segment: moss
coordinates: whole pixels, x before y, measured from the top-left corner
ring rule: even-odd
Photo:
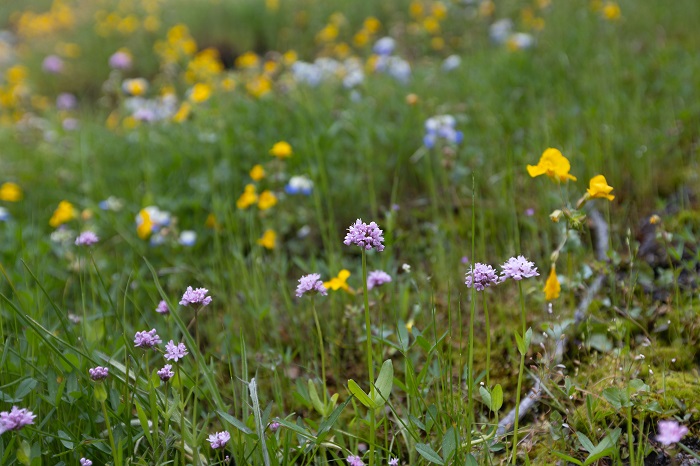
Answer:
[[[672,346],[668,346],[654,347],[649,355],[648,359],[653,366],[660,368],[666,367],[667,371],[671,370],[676,371],[687,371],[692,369],[695,365],[696,349],[691,345],[679,343]]]
[[[661,370],[654,372],[652,391],[654,399],[656,400],[664,411],[678,410],[680,408],[674,400],[675,398],[685,405],[685,411],[697,415],[700,411],[700,376],[696,370],[685,372],[666,372],[665,377]]]

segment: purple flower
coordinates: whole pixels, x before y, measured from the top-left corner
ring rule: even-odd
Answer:
[[[320,279],[320,274],[316,273],[312,273],[301,277],[299,280],[299,283],[296,290],[296,296],[300,297],[306,293],[315,293],[317,292],[324,296],[328,295],[327,294],[327,290]]]
[[[210,296],[207,296],[208,290],[204,288],[200,288],[193,290],[192,286],[188,286],[186,291],[183,296],[179,304],[184,306],[189,305],[196,304],[200,304],[204,307],[211,303],[212,299]]]
[[[157,374],[163,382],[167,382],[169,380],[174,376],[174,372],[172,370],[172,365],[168,364],[166,364],[163,368],[157,371]]]
[[[64,67],[64,63],[62,59],[55,55],[49,55],[43,60],[42,64],[42,68],[45,72],[55,74],[61,73]]]
[[[81,458],[80,461],[80,465],[83,466],[92,466],[93,462],[90,460],[85,458]]]
[[[347,462],[349,466],[364,466],[364,462],[362,461],[361,457],[352,455],[347,457]]]
[[[70,93],[62,93],[57,96],[56,102],[56,106],[58,110],[70,110],[74,109],[77,105],[77,99],[75,95]]]
[[[388,466],[398,466],[399,462],[399,459],[397,458],[393,458],[388,461]]]
[[[77,237],[75,241],[75,245],[80,246],[90,246],[95,244],[99,241],[99,237],[93,232],[88,230],[88,231],[83,232]]]
[[[535,209],[533,208],[527,208],[525,211],[525,215],[529,217],[533,216],[535,213]]]
[[[148,348],[152,348],[156,345],[162,342],[162,341],[156,332],[156,329],[152,329],[151,331],[141,331],[136,333],[134,340],[135,347]]]
[[[109,64],[110,68],[120,70],[126,70],[132,67],[132,58],[130,54],[124,51],[118,51],[109,57]]]
[[[500,283],[500,280],[492,266],[477,262],[472,269],[472,265],[466,275],[466,279],[465,283],[470,289],[473,285],[477,291],[483,291],[486,287]]]
[[[688,432],[688,428],[671,419],[667,421],[659,421],[658,426],[658,434],[656,438],[657,441],[666,446],[674,444],[680,441]]]
[[[211,448],[214,449],[224,448],[224,446],[228,443],[230,439],[230,434],[226,431],[218,432],[214,434],[209,435],[208,440],[211,444]]]
[[[73,131],[77,129],[79,125],[79,121],[75,118],[68,117],[70,118],[65,118],[62,122],[62,126],[65,131]]]
[[[524,278],[529,278],[539,276],[539,274],[533,262],[529,261],[523,256],[519,255],[519,256],[510,258],[501,266],[502,270],[501,275],[502,275],[501,280],[502,281],[508,278],[518,281]]]
[[[170,313],[169,309],[165,300],[161,300],[157,306],[155,310],[157,312],[164,315]]]
[[[391,276],[385,272],[380,270],[376,270],[368,273],[367,284],[367,289],[370,290],[376,287],[392,281]]]
[[[369,224],[364,223],[361,219],[357,219],[355,223],[348,228],[348,232],[344,240],[344,245],[356,245],[368,250],[374,248],[381,253],[384,249],[382,231],[374,221]]]
[[[184,358],[188,353],[187,349],[184,343],[179,343],[175,345],[173,340],[170,340],[166,345],[166,352],[164,356],[166,360],[173,360],[176,362],[180,359]]]
[[[277,431],[281,425],[279,422],[275,421],[274,421],[269,424],[269,428],[273,433]]]
[[[107,378],[109,374],[109,368],[100,366],[97,366],[97,367],[89,369],[89,374],[93,381],[99,381],[103,380]]]
[[[0,434],[10,430],[19,430],[25,426],[31,424],[33,424],[36,417],[32,412],[24,408],[18,408],[14,405],[10,412],[0,412]]]

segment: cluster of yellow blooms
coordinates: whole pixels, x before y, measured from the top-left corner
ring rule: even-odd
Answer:
[[[38,13],[28,10],[21,13],[18,17],[16,22],[18,35],[25,39],[42,38],[60,31],[74,28],[76,20],[75,15],[71,8],[65,4],[62,0],[54,0],[49,11],[42,13]]]
[[[536,177],[542,175],[546,175],[551,179],[557,183],[564,183],[570,180],[575,181],[578,179],[569,173],[571,166],[569,160],[557,149],[553,148],[549,148],[544,151],[537,165],[527,165],[527,171],[531,177]],[[595,175],[589,182],[589,187],[586,192],[579,200],[576,207],[577,209],[581,207],[589,200],[599,198],[611,201],[616,197],[611,194],[613,187],[608,185],[607,181],[603,175]],[[549,275],[544,288],[545,297],[548,301],[559,297],[561,289],[560,283],[556,275],[556,260],[559,253],[554,253]],[[556,210],[549,216],[553,221],[558,222],[560,218],[566,211]]]
[[[417,34],[422,32],[426,33],[431,37],[430,41],[431,47],[435,50],[442,50],[445,46],[445,41],[442,35],[442,22],[447,18],[448,14],[446,5],[440,1],[426,2],[418,0],[413,0],[409,6],[409,13],[414,22],[408,25],[408,31],[414,34]]]
[[[95,33],[102,37],[108,37],[113,34],[117,33],[123,36],[128,36],[133,34],[142,28],[145,31],[151,33],[157,32],[161,26],[160,16],[161,12],[161,4],[162,0],[141,0],[140,6],[131,1],[127,1],[121,0],[117,6],[116,11],[99,10],[94,14],[95,24]]]

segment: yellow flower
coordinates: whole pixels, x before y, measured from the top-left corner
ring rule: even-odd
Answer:
[[[423,27],[428,33],[432,34],[436,34],[440,32],[440,25],[438,20],[434,16],[429,16],[423,20]]]
[[[561,289],[560,283],[557,277],[555,270],[555,266],[554,263],[551,267],[551,270],[545,284],[544,291],[546,300],[553,300],[559,297]]]
[[[236,68],[258,68],[260,60],[257,54],[253,52],[247,52],[236,58],[235,63]]]
[[[257,98],[261,97],[265,95],[271,91],[272,86],[272,82],[266,75],[262,75],[256,77],[246,84],[246,89],[248,93]]]
[[[291,145],[285,141],[282,141],[275,143],[269,152],[271,155],[276,157],[280,159],[291,157],[293,153]]]
[[[187,119],[190,114],[191,110],[191,104],[187,102],[183,102],[178,110],[172,118],[173,122],[182,123]]]
[[[265,3],[266,9],[269,11],[276,12],[279,8],[279,0],[266,0]]]
[[[444,3],[440,2],[435,2],[432,6],[431,10],[432,14],[436,19],[440,21],[445,19],[447,15],[447,9]]]
[[[316,41],[320,43],[324,43],[333,42],[337,37],[339,33],[338,27],[334,24],[327,24],[316,36]]]
[[[269,250],[275,249],[276,245],[276,240],[277,236],[274,230],[269,229],[264,232],[261,238],[257,240],[257,244],[262,246]]]
[[[249,175],[254,181],[259,181],[265,177],[265,173],[264,169],[261,164],[257,164],[250,170]]]
[[[649,218],[649,223],[653,225],[660,223],[661,219],[656,213]]]
[[[260,194],[258,202],[258,208],[261,210],[266,210],[276,205],[277,203],[277,199],[275,195],[270,190],[265,190]]]
[[[238,209],[246,209],[257,202],[258,198],[253,184],[249,184],[245,187],[244,192],[238,199],[236,203]]]
[[[0,186],[0,200],[8,202],[16,202],[22,199],[22,192],[21,188],[17,184],[10,182],[6,182]]]
[[[146,93],[148,87],[148,83],[145,79],[141,78],[136,78],[134,79],[129,79],[125,80],[122,87],[125,92],[131,95],[136,96],[141,96]]]
[[[568,159],[566,159],[558,149],[550,148],[545,150],[536,166],[531,165],[527,165],[528,172],[532,178],[545,174],[555,181],[565,182],[569,179],[576,181],[576,177],[569,174],[570,166]]]
[[[417,104],[418,100],[419,102],[419,98],[416,94],[412,93],[407,95],[406,95],[405,99],[407,104],[412,106]]]
[[[205,102],[210,98],[212,91],[211,87],[209,85],[202,83],[198,83],[193,86],[189,97],[192,102],[197,103]]]
[[[606,2],[603,7],[602,12],[603,16],[606,20],[613,21],[619,20],[620,16],[621,16],[621,12],[620,8],[618,4],[614,2]]]
[[[338,275],[327,282],[324,282],[324,285],[327,289],[331,289],[335,291],[342,289],[345,291],[350,292],[350,289],[347,283],[346,284],[347,280],[351,274],[348,270],[342,269],[338,274]]]
[[[419,19],[423,16],[424,12],[424,10],[423,6],[419,1],[415,0],[410,4],[409,9],[410,15],[415,19]]]
[[[297,53],[293,50],[289,50],[283,54],[283,61],[285,65],[289,66],[296,62],[298,58],[298,57]]]
[[[377,18],[370,16],[370,17],[366,18],[363,23],[363,28],[370,34],[374,34],[378,32],[380,27],[381,27],[381,23]]]
[[[147,239],[152,232],[153,227],[153,223],[148,212],[144,208],[138,213],[137,230],[137,235],[142,239]]]
[[[211,229],[218,229],[219,225],[216,217],[214,213],[209,213],[205,221],[205,227]]]
[[[602,175],[597,175],[590,180],[590,184],[587,190],[588,195],[592,198],[604,198],[612,201],[615,197],[614,195],[610,194],[614,187],[609,186],[604,176]]]
[[[362,47],[366,45],[369,41],[369,36],[368,32],[364,30],[360,30],[360,31],[356,33],[353,37],[353,42],[356,47]]]
[[[65,223],[77,217],[77,212],[74,206],[70,202],[63,200],[59,204],[49,221],[49,225],[54,228],[56,228]]]

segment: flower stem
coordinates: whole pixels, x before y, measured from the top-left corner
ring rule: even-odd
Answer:
[[[486,385],[490,391],[490,369],[491,347],[491,333],[490,329],[489,316],[486,293],[482,290],[484,313],[485,320],[486,340]]]
[[[316,297],[312,296],[312,309],[314,317],[316,327],[318,334],[320,355],[321,359],[321,374],[323,390],[323,398],[324,410],[326,409],[327,403],[326,377],[325,366],[325,359],[323,339],[322,332],[315,306],[315,298]]]
[[[195,312],[194,316],[195,324],[196,348],[196,353],[194,354],[195,368],[195,382],[193,388],[193,399],[192,426],[192,438],[197,439],[197,425],[198,397],[196,391],[199,386],[199,374],[200,370],[199,365],[199,358],[201,349],[200,342],[200,335],[198,323],[198,315],[201,307],[195,308]],[[195,466],[199,465],[199,452],[196,442],[192,445],[193,449],[193,463]]]
[[[518,374],[515,409],[514,430],[512,453],[512,463],[516,465],[517,457],[517,443],[518,435],[519,415],[522,381],[524,369],[525,352],[521,352],[520,357],[520,362]],[[518,280],[519,297],[520,301],[521,315],[522,337],[524,342],[526,336],[526,323],[524,301],[522,286],[521,282]]]
[[[179,364],[176,364],[176,375],[178,382],[179,391],[180,399],[180,427],[181,445],[182,465],[185,466],[186,464],[184,431],[185,404],[183,382],[181,377]]]
[[[113,457],[120,457],[117,452],[114,441],[114,439],[106,407],[106,404],[104,400],[101,400],[100,403],[101,403],[102,411],[109,438],[111,448]]]
[[[367,360],[370,383],[370,398],[374,400],[374,378],[373,359],[370,316],[367,283],[366,251],[363,248],[362,253],[363,294],[364,298],[365,317],[366,337],[366,344]],[[370,449],[369,466],[374,466],[375,444],[375,412],[373,408],[369,408],[370,424]]]

